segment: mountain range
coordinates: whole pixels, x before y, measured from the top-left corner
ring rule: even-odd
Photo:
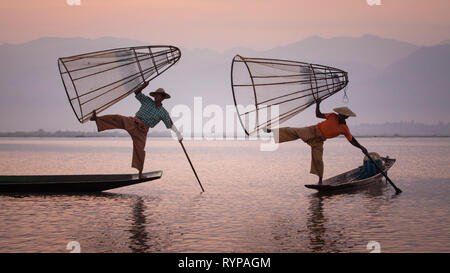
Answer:
[[[450,122],[450,108],[446,105],[450,99],[450,78],[447,73],[450,69],[450,44],[444,42],[434,46],[422,47],[413,44],[371,35],[358,37],[339,37],[327,39],[315,36],[298,42],[264,51],[257,51],[246,48],[235,48],[222,52],[209,49],[182,49],[182,57],[179,63],[152,82],[145,92],[161,87],[173,95],[171,100],[164,102],[168,111],[177,104],[192,106],[194,96],[203,97],[203,105],[216,104],[220,106],[233,105],[230,84],[230,67],[233,56],[237,54],[248,57],[264,57],[295,60],[322,64],[340,68],[349,72],[350,81],[347,93],[350,100],[348,104],[343,103],[343,92],[339,93],[323,102],[322,111],[329,112],[337,105],[348,105],[359,116],[355,119],[349,120],[349,124],[376,123],[412,121],[429,124],[446,123]],[[62,85],[57,66],[57,58],[110,48],[146,45],[139,41],[109,37],[96,39],[74,38],[42,38],[22,44],[4,44],[0,46],[0,132],[24,130],[77,130],[94,131],[95,127],[92,123],[80,125],[72,112]],[[131,96],[102,113],[115,113],[133,116],[140,104]],[[312,107],[285,124],[301,126],[317,123]],[[162,130],[163,126],[157,125]]]

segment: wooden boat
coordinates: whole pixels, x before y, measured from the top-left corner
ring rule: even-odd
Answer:
[[[363,179],[359,178],[360,167],[354,169],[344,173],[327,179],[323,181],[322,185],[314,184],[309,184],[304,186],[311,189],[319,190],[317,191],[321,192],[330,192],[358,188],[372,184],[382,181],[383,175],[379,173],[367,178]],[[392,159],[388,157],[381,157],[385,164],[384,169],[386,173],[394,164],[397,159]]]
[[[95,175],[66,175],[26,176],[0,176],[0,192],[7,192],[11,193],[20,192],[66,192],[98,192],[131,185],[158,179],[162,177],[162,171],[156,171],[143,174],[147,177],[140,180],[137,174],[117,174]]]

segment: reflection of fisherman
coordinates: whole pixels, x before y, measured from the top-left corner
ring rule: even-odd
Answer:
[[[135,117],[127,117],[119,115],[106,115],[97,117],[95,111],[91,119],[96,122],[99,133],[101,131],[112,129],[124,129],[129,133],[133,141],[133,150],[132,167],[138,169],[140,179],[145,178],[142,174],[145,156],[145,145],[149,128],[153,128],[155,126],[162,120],[167,128],[173,130],[177,136],[178,140],[182,141],[182,136],[173,123],[167,111],[162,105],[162,100],[170,98],[170,95],[165,92],[164,89],[160,88],[155,91],[150,93],[150,96],[154,97],[154,101],[151,97],[144,95],[141,91],[148,86],[148,82],[145,82],[135,90],[136,97],[140,102],[142,104]]]
[[[326,139],[337,137],[339,135],[344,135],[351,144],[361,149],[367,155],[367,149],[360,145],[357,141],[351,134],[349,129],[347,126],[345,121],[349,116],[356,117],[356,114],[346,107],[335,108],[334,111],[338,114],[332,113],[321,114],[319,107],[321,101],[319,98],[316,102],[316,117],[321,118],[326,120],[317,124],[317,125],[301,128],[296,128],[286,127],[277,129],[273,129],[275,142],[280,143],[299,139],[299,138],[311,146],[311,166],[310,173],[315,174],[319,177],[319,184],[322,184],[322,180],[324,169],[323,158],[323,144]],[[271,131],[270,129],[266,129],[267,133]]]

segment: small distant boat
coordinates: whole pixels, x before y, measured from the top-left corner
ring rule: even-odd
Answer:
[[[362,187],[382,181],[383,176],[381,173],[377,173],[371,176],[367,177],[362,177],[362,172],[361,174],[362,166],[336,176],[327,179],[323,181],[322,185],[314,184],[309,184],[304,186],[311,189],[319,190],[317,191],[322,192],[329,192],[345,190],[349,189],[353,189]],[[384,171],[387,175],[387,171],[395,164],[396,159],[392,159],[388,157],[381,157],[381,159],[384,163]]]
[[[137,174],[116,174],[94,175],[57,175],[35,176],[0,176],[0,192],[17,193],[15,192],[44,193],[56,193],[83,192],[99,192],[112,189],[131,185],[159,179],[162,177],[162,171],[156,171],[143,174],[147,177],[141,180]]]

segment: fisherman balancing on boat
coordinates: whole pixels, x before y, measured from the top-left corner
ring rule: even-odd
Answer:
[[[133,141],[133,154],[131,166],[139,171],[139,178],[141,179],[145,178],[143,174],[143,169],[145,157],[145,148],[148,130],[156,126],[161,121],[163,121],[166,127],[175,133],[180,143],[183,139],[181,134],[173,123],[169,114],[162,104],[163,100],[170,98],[170,95],[163,90],[165,89],[159,88],[148,96],[142,94],[142,90],[148,86],[148,82],[145,82],[134,91],[136,99],[141,103],[140,108],[134,117],[128,117],[120,115],[111,115],[97,116],[95,111],[90,120],[95,121],[99,132],[101,131],[113,129],[124,129],[129,133]],[[150,96],[154,98],[153,100]]]
[[[274,132],[274,138],[276,143],[280,143],[294,140],[301,139],[309,145],[311,146],[311,166],[310,173],[317,175],[319,178],[318,184],[321,185],[324,170],[323,157],[323,145],[325,140],[336,137],[343,134],[352,145],[362,150],[364,154],[367,154],[367,149],[360,144],[358,142],[352,135],[345,121],[348,117],[356,117],[356,114],[346,107],[341,107],[333,109],[336,113],[321,113],[320,108],[321,98],[316,100],[316,118],[327,119],[321,122],[316,125],[302,128],[285,127],[272,130],[265,128],[265,131],[269,133],[272,131]]]

